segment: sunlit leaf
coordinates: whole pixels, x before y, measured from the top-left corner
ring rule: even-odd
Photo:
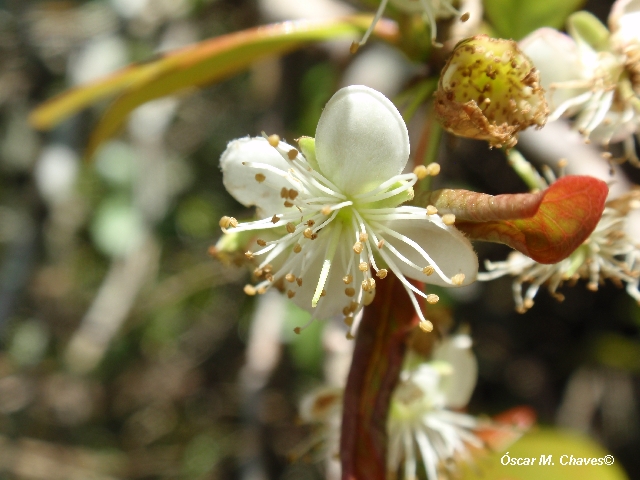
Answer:
[[[563,1],[553,0],[484,0],[485,13],[500,37],[511,38],[518,40],[538,28],[546,26],[556,28],[562,28],[568,16],[584,4],[586,0],[567,0]]]
[[[138,106],[151,100],[193,87],[199,87],[223,80],[245,69],[254,62],[265,57],[287,53],[308,43],[361,35],[371,22],[370,15],[319,21],[292,21],[258,27],[213,38],[161,56],[145,63],[134,64],[99,81],[72,89],[48,101],[33,111],[30,117],[31,124],[38,129],[49,129],[80,110],[105,98],[120,96],[110,106],[94,131],[89,143],[87,155],[91,157],[99,144],[116,133],[129,113]],[[398,35],[397,24],[388,20],[381,21],[377,24],[374,34],[393,43]]]
[[[422,201],[437,207],[440,213],[452,213],[456,215],[456,227],[465,233],[470,239],[502,243],[506,244],[541,263],[555,263],[567,257],[584,242],[595,228],[602,215],[608,190],[607,185],[600,180],[587,176],[566,176],[559,179],[544,191],[537,193],[492,196],[461,190],[444,190],[432,192],[427,197],[420,197]]]

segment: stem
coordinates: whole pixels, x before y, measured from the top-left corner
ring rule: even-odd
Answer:
[[[344,396],[341,443],[342,480],[384,480],[387,476],[386,460],[387,452],[387,437],[386,426],[391,395],[397,383],[404,357],[407,337],[411,331],[418,323],[417,316],[401,282],[394,276],[390,274],[385,280],[378,283],[376,296],[372,304],[366,308],[357,335],[355,348]]]

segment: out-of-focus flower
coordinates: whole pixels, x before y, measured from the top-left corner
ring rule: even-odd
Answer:
[[[459,16],[462,22],[469,20],[469,14],[463,14],[453,6],[451,1],[447,0],[390,0],[391,4],[400,10],[410,14],[421,14],[424,21],[429,24],[432,43],[437,46],[443,46],[436,42],[437,30],[436,20],[440,18],[446,19],[455,16]],[[380,5],[371,24],[360,42],[354,42],[351,47],[351,52],[354,53],[362,46],[366,43],[376,24],[383,14],[389,0],[381,0]]]
[[[423,329],[430,330],[432,325],[422,315],[416,296],[421,296],[433,304],[438,300],[436,295],[427,295],[409,282],[407,278],[443,286],[458,286],[474,281],[477,271],[477,258],[467,239],[452,226],[453,219],[422,208],[399,205],[413,197],[412,187],[423,172],[401,174],[409,157],[409,140],[405,124],[395,106],[379,92],[363,86],[341,88],[330,100],[322,114],[316,132],[316,139],[303,138],[298,141],[302,153],[274,136],[262,138],[246,138],[232,141],[222,155],[221,165],[225,187],[243,205],[256,207],[260,220],[242,223],[231,217],[222,217],[220,224],[225,233],[255,232],[255,246],[244,254],[250,259],[261,259],[255,270],[259,283],[244,287],[247,294],[263,293],[273,285],[285,292],[298,305],[312,312],[314,318],[327,318],[342,312],[350,326],[356,314],[374,298],[376,283],[386,277],[389,270],[400,279],[414,304]]]
[[[494,39],[483,34],[459,42],[442,71],[436,95],[435,109],[445,129],[459,136],[489,141],[492,147],[513,147],[517,142],[517,133],[530,126],[541,127],[545,124],[548,112],[543,90],[540,85],[537,70],[513,40]]]
[[[549,28],[539,29],[520,42],[521,48],[533,61],[540,72],[541,83],[547,93],[547,99],[552,110],[549,120],[553,121],[561,117],[575,117],[574,126],[587,140],[606,147],[611,143],[624,142],[625,158],[640,167],[640,161],[635,151],[634,138],[640,123],[640,2],[633,0],[617,0],[611,11],[608,30],[595,16],[583,11],[572,14],[567,23],[568,35]]]
[[[501,430],[499,426],[453,410],[467,406],[477,380],[477,362],[471,350],[471,338],[467,335],[456,335],[446,339],[435,348],[431,361],[426,362],[415,354],[408,354],[399,382],[392,395],[387,426],[389,443],[387,463],[391,478],[395,478],[400,470],[407,479],[417,479],[420,461],[428,479],[433,480],[440,478],[439,473],[454,471],[457,463],[472,460],[472,451],[482,449],[486,446],[476,432],[496,429]],[[301,404],[300,416],[304,422],[318,424],[320,428],[309,444],[316,445],[322,442],[323,452],[332,453],[337,447],[339,422],[341,413],[341,390],[321,388],[305,397]]]
[[[517,311],[523,313],[534,305],[533,299],[542,285],[546,284],[550,293],[559,300],[563,300],[564,296],[556,291],[566,280],[574,284],[581,278],[588,280],[587,288],[595,292],[607,278],[619,286],[626,284],[626,292],[640,304],[639,280],[640,276],[640,245],[631,239],[625,230],[630,210],[640,208],[640,190],[635,190],[618,199],[608,202],[601,219],[590,237],[567,258],[559,263],[551,264],[541,264],[518,252],[512,252],[505,262],[485,262],[488,272],[480,273],[477,279],[487,281],[506,275],[514,276],[513,291]],[[530,283],[523,296],[523,283]]]

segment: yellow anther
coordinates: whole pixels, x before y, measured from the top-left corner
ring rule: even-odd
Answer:
[[[368,234],[365,232],[361,232],[359,235],[359,241],[362,242],[366,242],[368,239]]]
[[[439,164],[435,162],[432,162],[426,166],[426,169],[427,175],[432,176],[437,176],[440,172],[441,168]]]
[[[303,233],[304,237],[308,239],[313,239],[313,235],[314,235],[311,228],[306,228]]]
[[[295,231],[295,225],[291,222],[290,222],[286,224],[286,229],[288,233],[293,234]]]
[[[288,290],[287,293],[287,297],[290,299],[294,297],[295,296],[295,292],[291,290]]]
[[[423,268],[422,273],[423,273],[428,276],[432,275],[435,271],[435,268],[431,266],[427,266]]]
[[[354,317],[349,315],[345,315],[344,322],[347,326],[351,327],[352,326],[354,321]]]
[[[280,197],[284,199],[288,198],[288,189],[286,187],[282,187],[280,194]]]
[[[261,295],[265,294],[267,290],[265,286],[262,286],[258,288],[257,291],[258,294]]]
[[[353,340],[355,338],[350,331],[348,333],[347,331],[346,338],[348,340]]]
[[[224,216],[220,219],[219,224],[219,226],[224,229],[226,229],[230,227],[236,227],[238,226],[238,222],[234,217]]]
[[[419,165],[414,169],[413,173],[417,176],[420,181],[428,176],[427,169],[428,168],[423,165]]]
[[[376,284],[375,279],[371,278],[362,281],[362,289],[366,292],[368,292],[374,289]]]
[[[360,46],[358,42],[354,41],[353,41],[349,49],[351,54],[356,54],[359,49]]]
[[[350,303],[349,307],[351,312],[355,312],[358,308],[359,307],[359,303],[355,301],[352,300]]]
[[[297,190],[293,189],[289,189],[288,193],[288,197],[292,200],[293,200],[297,197],[299,193]]]
[[[385,243],[384,240],[380,240],[377,244],[377,248],[380,249],[382,249]]]
[[[270,273],[266,273],[265,275],[265,279],[269,281],[269,282],[273,282],[274,278],[274,276]]]
[[[265,181],[266,180],[266,176],[265,175],[261,173],[257,173],[255,176],[255,180],[259,183],[261,183]]]
[[[291,274],[293,273],[289,273],[285,275],[285,280],[291,283],[293,283],[296,279],[295,275]]]
[[[297,277],[299,278],[296,278],[296,282],[298,286],[302,286],[303,281],[301,277]]]
[[[363,244],[359,241],[357,241],[353,246],[353,250],[356,254],[360,254],[363,250]]]
[[[559,160],[557,164],[559,168],[563,168],[567,167],[568,163],[568,160],[565,158],[563,158]]]
[[[256,242],[259,246],[264,247],[265,247],[267,243],[265,243],[267,242],[261,239],[257,239]]]
[[[369,264],[366,262],[361,262],[358,267],[360,271],[365,272],[368,270],[369,270]]]
[[[433,325],[430,321],[426,320],[425,321],[421,321],[419,324],[420,329],[425,332],[428,333],[432,332],[433,330]]]
[[[280,141],[280,137],[276,134],[275,134],[268,136],[268,143],[273,147],[278,147]]]
[[[345,289],[345,295],[349,297],[353,297],[355,294],[356,293],[354,288],[350,287],[349,287]]]
[[[301,249],[302,251],[302,246],[299,244],[295,244],[293,247],[293,252],[296,253],[300,253]]]
[[[253,252],[249,251],[247,251],[246,253],[245,251],[245,256],[249,259],[253,259],[254,257]]]
[[[272,223],[274,224],[278,223],[279,219],[277,216],[277,215],[274,214],[271,220]]]
[[[386,277],[389,272],[385,269],[380,269],[376,274],[377,277],[381,279],[387,278]]]
[[[446,214],[442,216],[442,220],[445,225],[449,226],[454,225],[455,221],[455,215],[453,214]]]
[[[436,304],[439,300],[439,296],[434,294],[428,294],[426,298],[426,301],[430,304]]]
[[[287,156],[290,160],[294,160],[297,156],[299,152],[295,149],[292,149],[288,151]]]
[[[271,273],[273,270],[273,266],[270,264],[266,264],[263,268],[264,272],[267,273]]]
[[[347,275],[343,277],[343,282],[346,284],[350,284],[352,282],[353,278],[351,275]]]
[[[470,17],[470,13],[469,12],[465,12],[465,13],[461,15],[460,20],[460,21],[464,23],[464,22],[468,21]]]
[[[313,227],[315,225],[315,221],[313,219],[309,219],[306,223],[307,226],[309,227]]]
[[[287,208],[289,208],[295,205],[289,201],[285,201],[284,204],[284,206]]]
[[[263,270],[259,268],[255,268],[253,272],[255,276],[259,278],[260,277],[264,274]]]
[[[331,210],[332,211],[330,206],[326,205],[321,209],[321,213],[326,216],[327,215],[331,214]]]
[[[351,312],[349,306],[345,306],[342,311],[342,312],[345,317],[349,315]]]
[[[252,296],[256,295],[256,288],[252,285],[248,284],[244,286],[244,293],[250,296]]]
[[[451,282],[455,285],[460,287],[463,283],[465,279],[465,275],[462,273],[460,273],[455,275],[451,278]]]
[[[295,334],[299,335],[301,332],[301,328],[299,327],[295,327],[293,330]]]
[[[426,208],[426,212],[429,216],[437,214],[438,211],[436,207],[432,205],[428,205]]]

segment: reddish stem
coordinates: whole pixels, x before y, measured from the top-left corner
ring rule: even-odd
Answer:
[[[345,391],[342,423],[341,450],[342,476],[343,480],[385,480],[387,472],[386,467],[387,443],[386,425],[391,395],[397,383],[404,358],[408,334],[418,323],[418,318],[400,281],[394,276],[390,274],[384,281],[378,282],[376,296],[372,304],[365,308],[364,315],[358,330],[352,363]]]

